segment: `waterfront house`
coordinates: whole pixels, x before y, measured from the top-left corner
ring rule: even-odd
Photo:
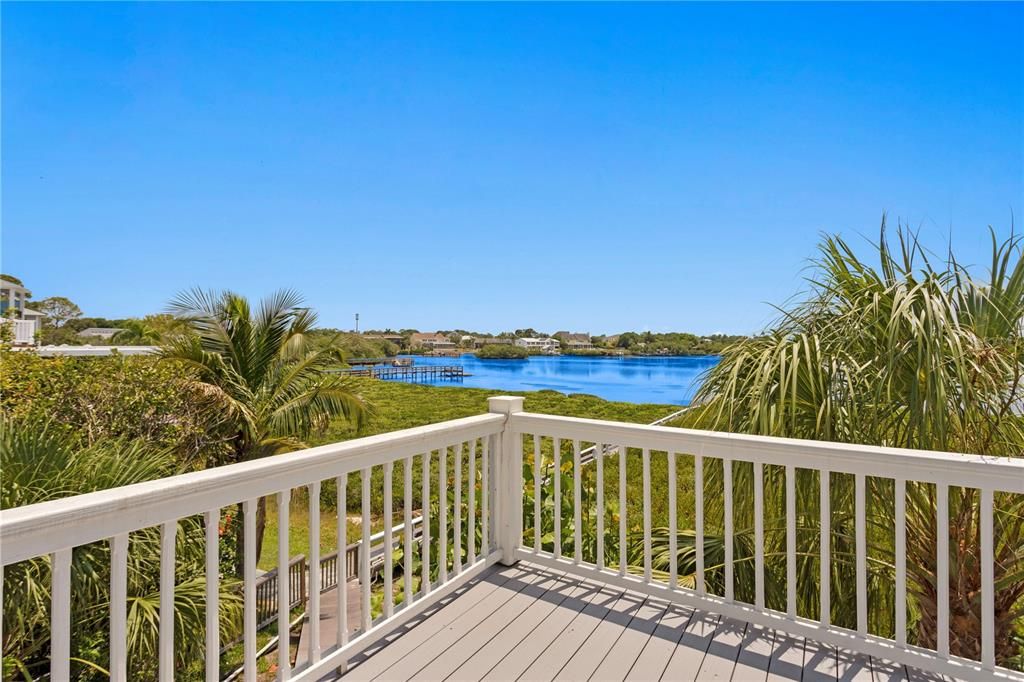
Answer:
[[[439,331],[438,333],[415,333],[410,336],[410,347],[431,350],[452,350],[456,348],[457,344]]]
[[[533,352],[539,352],[543,354],[556,354],[560,352],[560,345],[557,339],[550,338],[522,337],[515,339],[514,344],[515,345]]]
[[[515,340],[514,338],[508,337],[475,337],[473,341],[474,347],[478,349],[488,345],[513,345]]]

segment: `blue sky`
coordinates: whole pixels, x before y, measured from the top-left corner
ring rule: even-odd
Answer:
[[[875,237],[882,211],[912,224],[940,252],[950,240],[963,260],[984,263],[988,224],[1004,235],[1024,210],[1024,4],[654,5],[28,4],[4,4],[2,11],[2,268],[23,278],[37,296],[68,295],[89,314],[116,317],[159,311],[177,291],[190,287],[232,288],[255,297],[283,286],[299,289],[328,326],[349,327],[356,311],[365,327],[585,330],[597,333],[633,329],[753,332],[773,316],[770,306],[795,293],[821,231]]]

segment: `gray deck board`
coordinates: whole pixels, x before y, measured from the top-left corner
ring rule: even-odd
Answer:
[[[574,681],[659,680],[682,681],[785,682],[945,682],[948,678],[788,634],[557,571],[522,562],[514,567],[494,567],[350,661],[345,680],[447,680],[454,682],[481,680]]]

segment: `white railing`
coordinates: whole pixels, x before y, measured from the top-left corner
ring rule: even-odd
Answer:
[[[995,666],[993,503],[995,494],[1024,494],[1024,460],[1017,460],[689,430],[523,413],[512,416],[513,460],[529,464],[535,480],[525,481],[527,502],[508,538],[520,540],[515,557],[694,607],[941,674],[972,680],[1024,679],[1024,674]],[[972,490],[978,495],[980,576],[981,660],[950,655],[949,492],[953,488]],[[921,484],[934,485],[935,574],[947,578],[937,581],[935,650],[907,643],[907,491]],[[888,634],[869,633],[867,480],[888,480],[892,486],[893,534],[894,629]],[[831,623],[835,524],[838,519],[830,487],[852,490],[854,515],[855,622],[846,627]],[[777,535],[785,535],[785,547],[777,558],[785,567],[785,589],[774,609],[766,600],[766,558],[765,500],[771,494],[774,501],[785,500]],[[682,587],[679,569],[678,489],[682,485],[694,496],[691,504],[694,560],[691,588]],[[664,571],[653,570],[652,511],[664,513],[669,567]],[[798,554],[797,530],[814,526],[818,571],[812,575],[798,574],[798,564],[808,559],[808,551]],[[705,534],[710,532],[706,514],[713,508],[720,510],[713,531],[721,540],[723,557],[710,566]],[[813,580],[818,612],[798,613],[798,590],[802,580]],[[734,528],[740,494],[749,496],[753,528]],[[744,576],[753,575],[752,599],[744,602],[735,595],[738,569],[745,565]],[[796,498],[797,477],[812,472],[814,499]],[[652,501],[652,461],[664,472],[665,489]],[[734,556],[740,534],[749,539],[753,556]],[[586,444],[598,455],[595,466],[580,461]],[[561,483],[571,458],[571,486]],[[548,466],[564,475],[547,478],[542,473]],[[744,471],[743,486],[734,480],[734,473]],[[714,573],[718,584],[713,591],[707,580]],[[604,480],[609,467],[618,482]],[[512,488],[523,489],[521,473]],[[634,552],[623,551],[632,536]],[[618,528],[605,528],[618,515]],[[571,552],[563,555],[563,542],[571,546]],[[798,523],[810,516],[815,523]],[[873,495],[886,486],[873,486]],[[513,463],[512,473],[523,471]]]
[[[51,568],[50,679],[65,680],[70,677],[72,549],[93,543],[110,543],[110,678],[124,681],[129,674],[126,616],[128,534],[147,528],[161,529],[160,612],[169,613],[175,605],[175,539],[179,520],[201,515],[205,525],[206,591],[206,680],[219,678],[218,596],[221,570],[218,529],[222,509],[241,503],[244,509],[243,631],[245,680],[257,679],[255,510],[260,497],[277,496],[278,528],[288,528],[291,489],[306,488],[310,502],[310,565],[319,565],[322,481],[334,481],[339,543],[344,546],[349,474],[360,479],[363,548],[383,540],[383,580],[378,586],[362,581],[358,630],[347,624],[346,590],[338,590],[336,641],[321,643],[319,571],[309,573],[309,664],[291,671],[287,647],[278,647],[279,679],[313,680],[344,667],[348,659],[419,614],[497,561],[510,565],[521,559],[801,636],[943,674],[975,680],[1024,677],[995,664],[994,620],[993,509],[995,495],[1024,494],[1024,461],[716,433],[523,413],[523,398],[491,398],[492,413],[0,512],[0,548],[3,567],[41,557]],[[934,485],[937,575],[949,575],[949,490],[962,487],[979,491],[982,645],[978,661],[949,654],[949,581],[938,581],[936,647],[930,650],[907,642],[907,560],[905,491],[922,484]],[[891,634],[872,632],[869,626],[867,501],[876,502],[878,478],[892,480],[895,627]],[[833,624],[832,571],[838,527],[846,522],[832,496],[848,486],[852,490],[855,622]],[[797,531],[815,518],[820,581],[817,614],[799,613],[797,594],[809,574],[796,569],[809,553],[798,551]],[[173,680],[175,624],[171,618],[159,620],[159,679]],[[695,534],[693,571],[680,572],[677,532],[686,526]],[[654,518],[666,517],[667,571],[656,566]],[[797,478],[817,471],[817,508],[796,497]],[[277,594],[280,632],[289,626],[289,588],[284,580]],[[765,579],[775,562],[784,567],[784,590],[771,594]],[[739,506],[751,493],[752,528],[734,528]],[[371,534],[371,496],[381,495],[382,533]],[[289,533],[278,533],[278,565],[289,564]],[[765,527],[765,514],[783,498],[780,528]],[[734,540],[751,536],[752,557],[735,555]],[[723,558],[708,556],[705,539],[720,535]],[[766,552],[766,538],[786,536],[777,554]],[[361,575],[370,576],[371,551],[360,553]],[[588,446],[601,455],[585,467],[580,458]],[[738,575],[752,577],[754,585],[736,589]],[[524,457],[535,480],[523,481]],[[691,509],[677,509],[688,494],[693,496]],[[377,594],[383,596],[378,616],[371,608]],[[541,477],[543,468],[572,473]],[[678,522],[680,514],[692,515],[692,526]],[[663,479],[668,490],[651,488]]]
[[[10,319],[1,322],[5,324],[11,324],[13,328],[13,343],[17,345],[34,345],[36,342],[35,336],[37,322],[34,320]]]
[[[172,612],[175,601],[175,541],[179,520],[201,514],[205,528],[206,586],[206,680],[215,682],[220,676],[219,587],[221,570],[218,527],[223,509],[242,503],[244,531],[244,679],[256,681],[256,509],[259,498],[276,495],[279,529],[289,528],[289,501],[292,488],[306,487],[310,502],[310,565],[319,565],[321,482],[335,481],[338,537],[345,543],[348,476],[357,473],[361,484],[363,547],[371,546],[371,494],[383,494],[384,556],[383,606],[377,618],[372,612],[370,579],[360,582],[361,621],[350,637],[345,589],[338,590],[336,642],[321,642],[319,571],[310,572],[309,603],[310,663],[301,670],[291,671],[287,647],[279,647],[279,678],[313,680],[342,667],[350,657],[420,613],[499,559],[494,535],[501,519],[498,509],[496,443],[508,418],[502,414],[487,414],[308,450],[0,512],[0,546],[3,567],[40,557],[51,566],[50,680],[68,680],[71,674],[71,604],[73,548],[108,541],[111,551],[109,670],[112,680],[129,679],[127,616],[127,564],[129,533],[157,526],[160,530],[160,613]],[[401,506],[404,523],[402,602],[395,606],[393,586],[393,487],[396,470],[403,479]],[[174,680],[175,619],[159,619],[159,680]],[[278,589],[278,631],[287,632],[290,604],[287,580]],[[413,545],[413,511],[418,506],[423,514],[421,552]],[[289,564],[289,532],[278,533],[278,565]],[[431,538],[431,500],[438,511],[437,537]],[[370,552],[362,552],[361,575],[369,576]],[[373,484],[375,468],[383,471],[382,491]],[[453,490],[448,477],[448,465],[459,484]],[[419,576],[414,576],[414,559],[421,561]],[[491,409],[503,410],[502,400],[494,400]],[[19,606],[3,601],[4,613]],[[437,502],[440,491],[448,504]],[[450,512],[454,533],[447,527]]]

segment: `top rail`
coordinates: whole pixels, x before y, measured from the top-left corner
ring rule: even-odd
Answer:
[[[1024,494],[1024,459],[961,454],[709,431],[537,414],[522,412],[512,414],[511,427],[515,434],[537,435],[708,456],[832,471],[982,488],[998,491]]]
[[[64,549],[85,544],[251,499],[334,477],[445,446],[454,442],[486,437],[502,432],[507,416],[499,414],[485,414],[348,441],[172,477],[0,511],[0,564],[6,565]]]

